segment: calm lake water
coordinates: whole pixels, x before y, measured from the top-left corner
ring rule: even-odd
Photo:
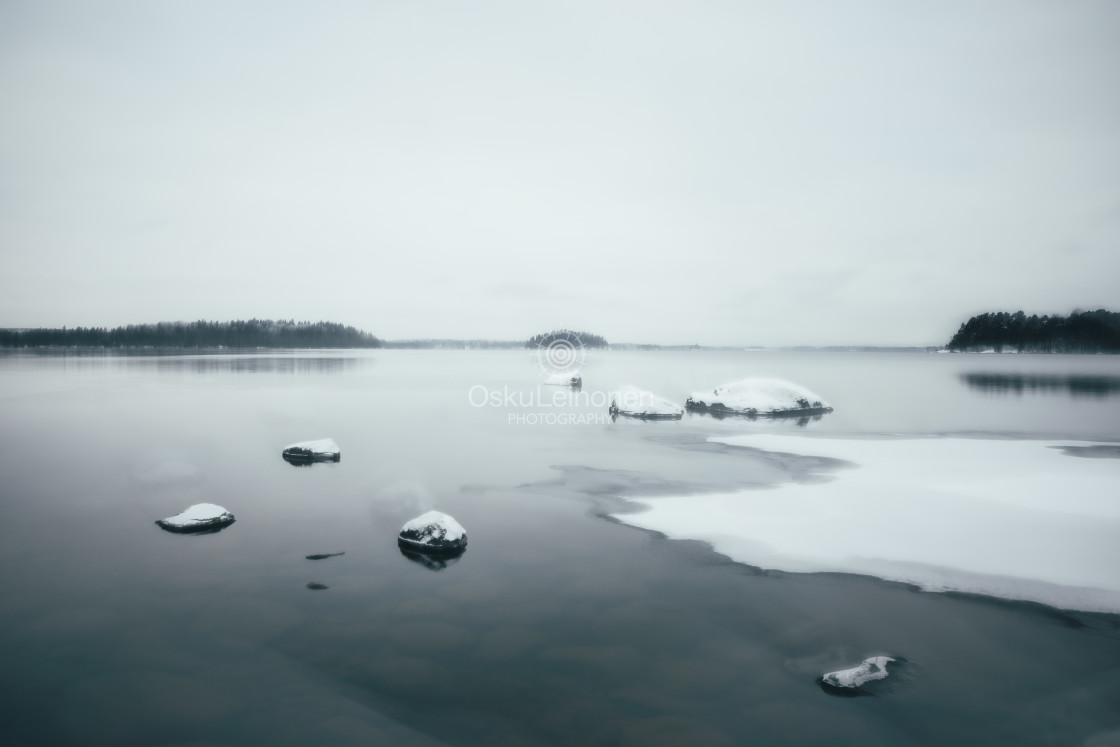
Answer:
[[[989,438],[1055,438],[1120,443],[1120,357],[742,352],[593,352],[583,370],[585,398],[568,404],[565,390],[542,386],[534,359],[522,352],[392,350],[179,356],[1,355],[0,365],[0,549],[6,577],[0,607],[0,744],[398,745],[1085,744],[1120,744],[1120,616],[1069,612],[976,596],[927,593],[861,576],[769,572],[732,563],[696,542],[673,542],[604,518],[634,496],[765,486],[797,477],[798,464],[707,445],[706,437],[756,431],[813,432],[850,436],[953,434]],[[692,416],[674,424],[608,420],[600,393],[632,383],[682,403],[688,393],[747,376],[775,376],[800,383],[828,399],[837,410],[816,421],[753,421]],[[433,507],[454,515],[469,533],[468,550],[440,571],[402,556],[394,540],[403,522]],[[830,698],[814,681],[819,675],[879,653],[906,658],[907,666],[872,698]],[[215,535],[187,536],[163,532],[152,523],[198,502],[217,502],[237,515],[237,523]],[[333,436],[343,449],[340,463],[295,467],[279,458],[285,444]],[[346,552],[313,562],[306,554]]]

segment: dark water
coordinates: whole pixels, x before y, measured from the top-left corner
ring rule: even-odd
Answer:
[[[1120,435],[1120,398],[1046,387],[998,397],[968,382],[969,373],[1015,377],[1118,377],[1120,360],[1114,357],[803,354],[600,353],[584,369],[585,393],[632,382],[673,398],[746,375],[774,375],[800,382],[830,400],[837,412],[807,425],[689,417],[679,423],[599,422],[605,407],[471,406],[471,387],[539,397],[533,363],[520,353],[380,351],[334,354],[155,357],[0,357],[0,558],[6,571],[0,614],[0,742],[7,744],[642,744],[1113,744],[1120,734],[1120,619],[961,595],[930,594],[857,576],[769,573],[726,562],[697,543],[669,542],[601,517],[625,506],[625,496],[772,484],[787,479],[819,479],[831,466],[803,460],[778,461],[705,444],[705,435],[755,429],[814,429],[847,433],[965,433],[1083,438],[1105,458]],[[470,534],[467,552],[440,571],[401,555],[394,538],[403,522],[432,507],[453,514]],[[816,676],[876,654],[906,657],[909,667],[874,698],[830,698],[815,683]],[[239,520],[217,535],[185,536],[161,532],[151,522],[204,500],[228,507]],[[279,457],[289,442],[326,436],[342,445],[342,462],[294,468]]]

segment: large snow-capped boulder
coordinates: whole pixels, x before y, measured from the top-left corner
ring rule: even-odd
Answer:
[[[296,443],[286,446],[282,454],[283,458],[293,464],[307,464],[317,461],[331,461],[336,462],[340,461],[340,449],[333,439],[327,438]]]
[[[752,417],[776,417],[814,415],[832,412],[833,408],[818,395],[796,384],[784,380],[763,378],[750,378],[719,386],[710,391],[692,393],[686,401],[686,408],[690,410],[724,414],[734,414]]]
[[[857,666],[824,674],[819,682],[828,689],[832,688],[846,694],[856,694],[858,690],[868,683],[883,679],[888,676],[887,664],[897,661],[893,658],[885,656],[874,656],[866,659]]]
[[[194,504],[177,515],[154,522],[167,531],[182,533],[195,533],[216,531],[234,522],[235,518],[233,514],[223,507],[208,503]]]
[[[674,402],[633,386],[628,385],[619,388],[612,396],[609,413],[639,419],[681,419],[685,410]]]
[[[453,555],[463,553],[467,544],[467,536],[463,527],[453,517],[438,511],[430,511],[404,524],[399,534],[397,543],[403,548],[430,555]]]

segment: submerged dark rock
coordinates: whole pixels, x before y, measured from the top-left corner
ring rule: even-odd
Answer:
[[[305,556],[305,559],[312,560],[321,560],[339,556],[344,555],[346,551],[340,551],[340,552],[321,554],[314,554]]]

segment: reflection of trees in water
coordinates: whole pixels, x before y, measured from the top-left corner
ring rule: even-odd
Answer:
[[[145,365],[154,367],[158,372],[177,373],[181,372],[198,373],[266,373],[291,374],[337,374],[373,363],[370,358],[326,357],[307,358],[303,357],[252,356],[237,357],[215,356],[194,356],[185,358],[169,357],[129,359],[129,365]]]
[[[30,361],[29,365],[37,365],[44,360],[55,361],[67,370],[104,369],[113,367],[140,368],[166,373],[233,373],[332,374],[348,372],[374,364],[375,359],[364,355],[282,355],[253,352],[235,353],[225,352],[208,354],[149,351],[140,352],[97,350],[40,350],[15,352],[0,348],[0,355],[17,363]]]
[[[1096,375],[1010,374],[976,372],[960,374],[960,378],[968,386],[988,394],[1013,394],[1017,395],[1042,393],[1047,394],[1067,394],[1073,397],[1092,397],[1103,398],[1120,394],[1120,376]]]

